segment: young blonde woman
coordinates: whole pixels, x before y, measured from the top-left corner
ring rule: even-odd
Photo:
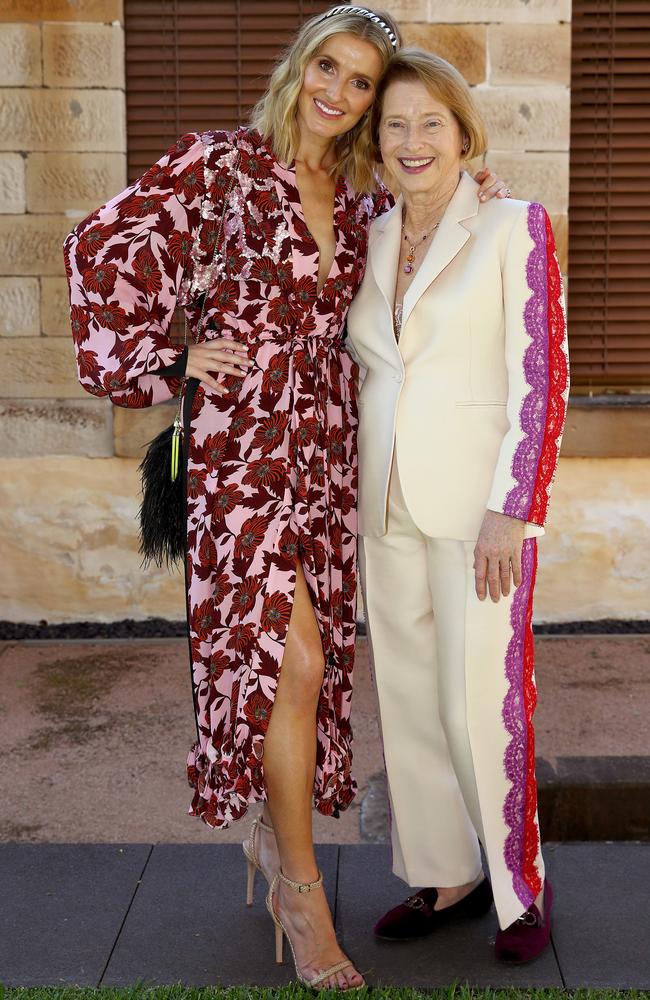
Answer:
[[[319,812],[335,816],[352,801],[350,709],[355,630],[356,490],[356,368],[341,344],[346,312],[364,274],[369,224],[391,202],[369,159],[371,109],[380,76],[399,44],[398,28],[387,14],[345,5],[307,22],[278,66],[248,128],[185,135],[133,185],[78,225],[64,243],[80,383],[92,393],[129,407],[149,406],[182,391],[184,472],[187,496],[187,607],[197,738],[188,759],[188,775],[195,792],[190,812],[217,828],[243,816],[252,802],[265,801],[263,821],[254,823],[244,848],[249,864],[249,901],[256,869],[271,882],[268,904],[277,926],[278,960],[287,934],[300,980],[319,988],[356,989],[364,980],[338,946],[314,853],[311,820],[312,797]],[[175,305],[184,306],[192,341],[186,349],[172,344],[167,333]],[[483,172],[483,197],[504,191],[493,175]]]

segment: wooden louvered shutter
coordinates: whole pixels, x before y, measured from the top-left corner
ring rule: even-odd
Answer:
[[[184,132],[234,127],[245,122],[250,109],[262,94],[274,61],[304,19],[328,9],[331,4],[317,0],[125,0],[128,178],[133,180],[149,167]]]
[[[650,8],[645,0],[574,0],[572,19],[572,88],[569,221],[569,332],[573,388],[631,390],[650,387]]]

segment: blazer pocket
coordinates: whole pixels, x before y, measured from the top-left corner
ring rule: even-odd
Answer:
[[[457,401],[455,405],[458,407],[470,407],[493,406],[498,406],[507,407],[507,401],[493,400],[482,401]]]

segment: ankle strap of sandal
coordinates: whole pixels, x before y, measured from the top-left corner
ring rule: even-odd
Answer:
[[[323,873],[319,868],[318,872],[318,879],[309,883],[303,883],[294,881],[285,876],[280,868],[277,873],[280,880],[294,891],[298,893],[307,893],[320,888],[323,884]]]

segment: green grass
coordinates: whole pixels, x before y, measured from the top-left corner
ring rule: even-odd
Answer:
[[[124,989],[58,988],[3,989],[0,984],[0,1000],[313,1000],[315,995],[313,991],[297,986],[278,989],[264,988],[211,988],[201,989],[187,988],[180,985],[148,988],[142,985]],[[354,995],[360,1000],[463,1000],[649,1000],[650,993],[636,990],[619,991],[613,990],[509,989],[497,990],[489,989],[483,990],[457,986],[425,992],[403,988],[367,988]],[[322,991],[323,1000],[341,996],[334,991]]]

